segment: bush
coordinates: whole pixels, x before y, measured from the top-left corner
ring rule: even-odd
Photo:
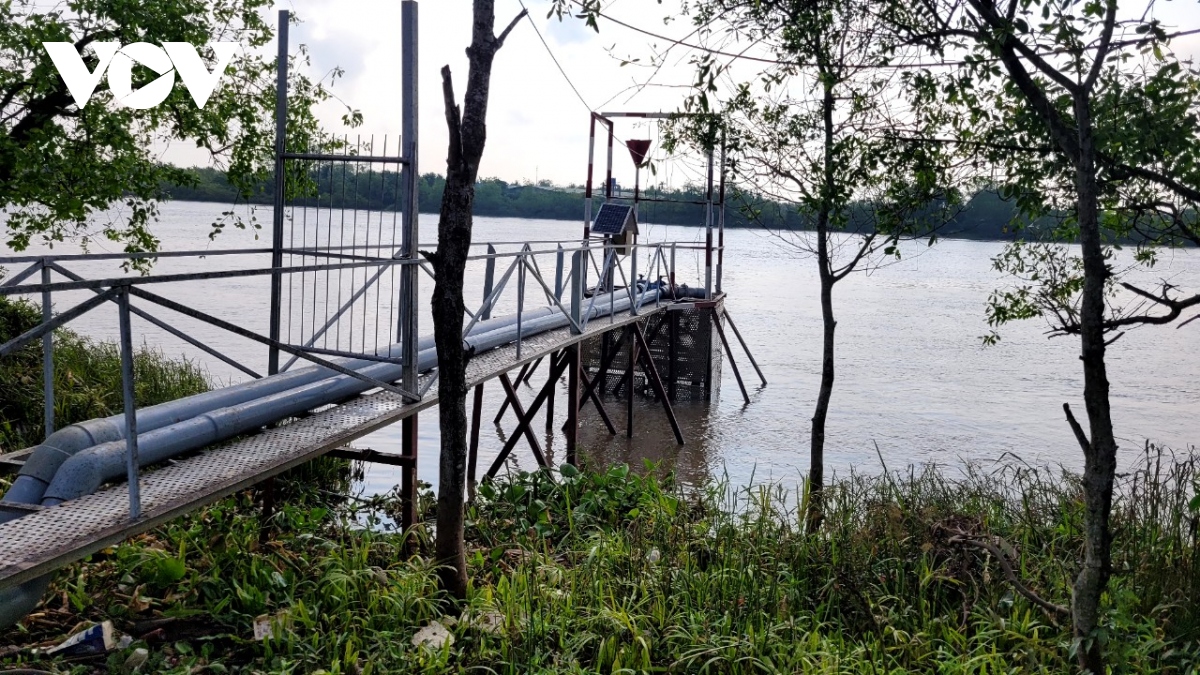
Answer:
[[[114,343],[94,341],[67,329],[58,329],[54,335],[55,425],[61,427],[84,420],[118,414],[123,410],[120,351]],[[19,450],[39,443],[44,438],[43,388],[41,343],[37,340],[15,353],[0,359],[0,453]],[[168,358],[160,351],[144,347],[134,353],[135,399],[140,408],[208,390],[210,386],[206,373],[193,361]],[[0,298],[0,344],[38,325],[41,321],[40,309],[28,301]]]

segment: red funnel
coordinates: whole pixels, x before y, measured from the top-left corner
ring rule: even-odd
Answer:
[[[640,166],[644,164],[649,149],[651,144],[651,140],[629,140],[625,142],[629,150],[631,156],[636,166]]]

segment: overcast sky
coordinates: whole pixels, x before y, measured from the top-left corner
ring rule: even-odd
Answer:
[[[587,159],[588,110],[572,90],[528,21],[522,21],[512,33],[494,63],[488,122],[489,135],[480,175],[513,181],[548,179],[560,184],[584,183]],[[346,73],[332,91],[365,115],[362,127],[348,133],[395,137],[400,128],[400,0],[292,0],[276,6],[294,11],[304,23],[292,27],[292,43],[308,45],[315,76],[340,66]],[[602,110],[673,111],[680,105],[687,90],[673,85],[687,85],[693,74],[687,49],[676,49],[653,81],[656,86],[625,91],[648,78],[649,69],[620,65],[620,55],[646,58],[667,45],[602,19],[599,35],[579,21],[548,18],[549,0],[524,0],[537,29],[589,106]],[[449,63],[460,102],[465,88],[467,65],[464,49],[470,42],[471,0],[423,0],[419,1],[420,171],[445,173],[446,135],[439,69]],[[692,28],[686,19],[663,23],[677,8],[677,0],[613,0],[605,3],[605,13],[646,30],[676,38],[688,37]],[[1158,1],[1154,11],[1165,23],[1185,29],[1200,28],[1200,3],[1195,0]],[[522,9],[518,0],[496,0],[497,33]],[[655,133],[643,123],[624,122],[618,129],[619,138],[653,138]],[[198,163],[203,157],[181,146],[169,149],[166,157],[178,163]],[[633,166],[621,150],[615,160],[618,180],[631,183]],[[322,114],[330,129],[341,130],[341,106],[329,104]],[[1177,52],[1200,55],[1200,35],[1176,41]],[[681,162],[670,175],[662,175],[676,185],[696,176]]]

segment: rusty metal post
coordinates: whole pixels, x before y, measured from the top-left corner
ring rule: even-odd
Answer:
[[[550,364],[548,375],[550,379],[547,384],[550,388],[550,392],[545,404],[546,408],[545,423],[545,428],[547,433],[551,433],[553,429],[554,409],[555,399],[557,391],[558,378],[554,378],[556,359],[566,359],[566,354],[559,354],[551,354],[549,358]]]
[[[474,499],[474,489],[477,482],[476,477],[481,425],[481,416],[483,401],[483,382],[475,386],[472,414],[472,420],[470,434],[467,472],[468,480],[468,491],[469,499]]]
[[[402,456],[412,459],[401,468],[401,500],[402,504],[401,525],[403,529],[407,530],[416,524],[418,519],[417,490],[418,437],[418,415],[414,414],[402,420]]]
[[[579,429],[578,414],[581,402],[579,389],[580,381],[580,345],[577,343],[567,348],[568,370],[568,402],[566,436],[566,463],[578,466],[577,456],[578,434]]]

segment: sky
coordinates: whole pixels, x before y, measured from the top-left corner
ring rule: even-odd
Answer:
[[[674,111],[687,93],[681,88],[651,87],[612,98],[645,78],[646,70],[635,66],[623,67],[610,52],[647,57],[656,41],[610,23],[603,24],[599,35],[580,20],[548,18],[549,0],[524,0],[533,21],[519,21],[496,58],[493,66],[488,118],[488,140],[479,175],[514,181],[547,179],[562,185],[583,183],[586,177],[589,107],[606,110]],[[400,129],[400,0],[294,0],[276,6],[296,13],[303,23],[291,26],[291,43],[307,45],[312,61],[310,74],[320,76],[339,66],[346,74],[333,85],[333,94],[364,113],[363,126],[352,130],[341,126],[342,104],[328,102],[321,112],[328,129],[339,133],[394,138]],[[444,173],[447,141],[440,73],[441,66],[450,65],[458,101],[463,100],[468,66],[464,48],[470,43],[471,0],[420,0],[419,5],[419,114],[420,172]],[[646,0],[620,0],[607,4],[613,15],[655,32],[685,35],[691,30],[679,20],[665,27],[662,20],[674,5]],[[687,84],[693,72],[682,51],[655,80],[664,84]],[[206,156],[178,143],[167,151],[164,158],[179,164],[206,163]],[[497,33],[522,10],[519,0],[496,0]],[[645,122],[622,122],[617,129],[622,138],[653,137]],[[632,182],[633,165],[626,155],[616,157],[618,180]],[[579,100],[549,54],[556,58],[588,104]],[[544,46],[533,26],[547,41]]]
[[[586,178],[589,108],[605,111],[674,111],[681,105],[694,72],[687,49],[674,49],[649,87],[636,87],[650,76],[650,69],[637,65],[621,66],[622,57],[639,57],[644,62],[667,44],[602,19],[598,34],[580,20],[548,18],[550,0],[496,0],[497,34],[526,4],[532,20],[518,23],[494,61],[488,119],[488,140],[479,175],[514,181],[550,180],[560,185],[582,184]],[[320,76],[339,66],[346,74],[334,84],[333,94],[364,113],[364,125],[351,131],[339,123],[344,106],[330,101],[319,113],[331,132],[396,137],[400,126],[400,0],[288,0],[275,6],[296,13],[303,23],[291,27],[293,45],[306,44],[312,59],[311,75]],[[449,64],[459,101],[465,89],[467,69],[465,50],[470,41],[471,0],[419,0],[419,171],[444,173],[447,137],[439,70]],[[691,34],[690,21],[670,18],[677,13],[678,0],[608,0],[604,13],[645,30],[677,39]],[[1200,3],[1195,0],[1159,0],[1152,10],[1165,24],[1183,29],[1200,28]],[[699,164],[678,160],[659,176],[673,186],[699,179]],[[655,130],[645,122],[619,121],[618,138],[656,138]],[[205,163],[204,154],[178,145],[167,150],[164,158],[179,164]],[[632,161],[618,148],[615,175],[621,183],[632,183]],[[1178,40],[1174,46],[1179,53],[1200,57],[1200,35]],[[577,96],[554,62],[555,57],[577,90]]]

